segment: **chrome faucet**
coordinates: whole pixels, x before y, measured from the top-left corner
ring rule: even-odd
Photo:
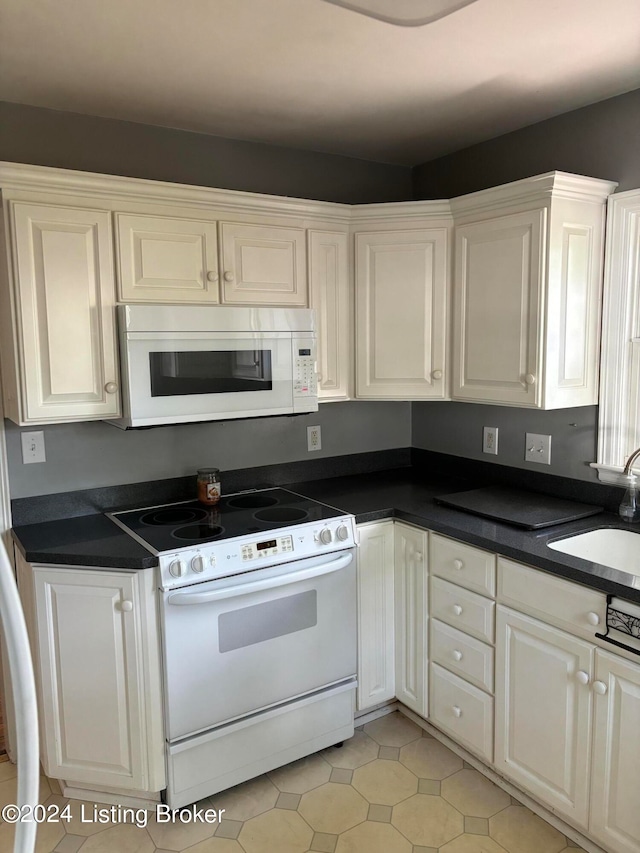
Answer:
[[[638,494],[637,477],[632,471],[633,464],[640,455],[640,447],[630,455],[625,465],[623,473],[627,480],[627,487],[619,507],[619,515],[622,520],[629,523],[636,523],[640,522],[640,499]]]
[[[625,465],[623,472],[624,476],[628,476],[632,475],[632,468],[634,463],[639,456],[640,458],[640,447],[630,455]]]

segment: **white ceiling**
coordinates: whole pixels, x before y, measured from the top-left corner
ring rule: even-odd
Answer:
[[[403,164],[416,164],[535,122],[640,87],[640,2],[631,0],[478,0],[448,17],[419,28],[396,27],[319,0],[0,0],[0,99],[56,109]]]

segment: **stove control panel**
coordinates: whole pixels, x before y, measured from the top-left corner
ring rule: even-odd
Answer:
[[[163,590],[172,589],[271,566],[322,554],[343,550],[356,544],[355,518],[347,515],[313,522],[307,522],[267,532],[255,533],[216,542],[202,543],[198,547],[190,546],[160,555],[160,580]]]
[[[264,541],[248,543],[241,545],[241,553],[243,562],[263,558],[271,557],[280,554],[288,556],[293,550],[293,541],[291,536],[273,537]]]

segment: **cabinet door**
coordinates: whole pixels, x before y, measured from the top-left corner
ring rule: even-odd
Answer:
[[[412,527],[396,523],[394,533],[395,567],[395,644],[396,698],[423,717],[427,716],[426,676],[427,668],[427,602],[426,598],[427,582],[427,533]]]
[[[452,395],[454,399],[533,406],[539,405],[539,306],[542,290],[544,231],[547,211],[538,210],[457,227],[454,283],[454,362]]]
[[[360,711],[395,698],[394,658],[394,537],[393,522],[384,522],[380,524],[359,527],[360,547],[358,553],[357,589],[358,593],[358,674],[357,707]]]
[[[283,228],[224,222],[221,226],[221,249],[223,274],[222,293],[224,302],[234,304],[258,304],[304,306],[308,305],[308,293],[306,276],[305,237],[304,229],[287,227]]]
[[[621,853],[640,853],[640,666],[616,656],[596,650],[595,713],[590,825],[590,832],[606,849]]]
[[[339,232],[308,231],[310,303],[315,312],[318,335],[318,394],[320,401],[345,400],[351,398],[352,371],[351,295],[348,264],[348,234]]]
[[[135,575],[54,569],[34,569],[34,577],[44,738],[43,761],[47,775],[75,782],[130,789],[145,790],[148,780],[143,707],[145,685],[140,658],[140,619]]]
[[[445,357],[447,312],[447,228],[405,231],[361,233],[356,235],[356,396],[365,399],[415,399],[444,398],[446,394],[446,361]]]
[[[499,606],[497,620],[495,762],[497,769],[540,800],[585,828],[587,823],[589,783],[592,699],[588,682],[593,676],[594,649],[592,645],[536,620]]]
[[[25,424],[42,422],[77,421],[115,417],[120,414],[115,325],[115,293],[109,213],[104,211],[11,202],[11,218],[13,231],[17,301],[20,307],[18,325],[22,395],[21,422]]]
[[[180,303],[191,302],[218,303],[219,297],[216,222],[167,217],[115,214],[118,240],[119,296],[122,302],[163,302]]]

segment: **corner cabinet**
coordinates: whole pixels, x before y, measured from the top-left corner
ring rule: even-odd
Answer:
[[[47,776],[63,780],[68,787],[124,790],[146,794],[164,789],[164,746],[157,622],[152,569],[135,573],[26,564],[18,560],[18,579],[34,654],[39,703],[42,763]]]
[[[111,418],[120,415],[115,318],[115,290],[110,212],[84,207],[9,202],[6,208],[8,220],[5,236],[11,249],[12,267],[4,271],[11,277],[2,288],[3,308],[3,379],[6,416],[21,425]]]
[[[449,227],[437,227],[363,232],[355,234],[356,360],[356,397],[362,399],[418,400],[425,399],[445,399],[447,395],[447,345],[449,253]]]
[[[395,696],[405,705],[423,717],[427,717],[427,675],[428,641],[427,560],[428,532],[396,521],[394,528],[395,615]]]
[[[597,404],[605,205],[616,183],[554,172],[454,199],[451,204],[455,225],[453,399],[547,409]]]

